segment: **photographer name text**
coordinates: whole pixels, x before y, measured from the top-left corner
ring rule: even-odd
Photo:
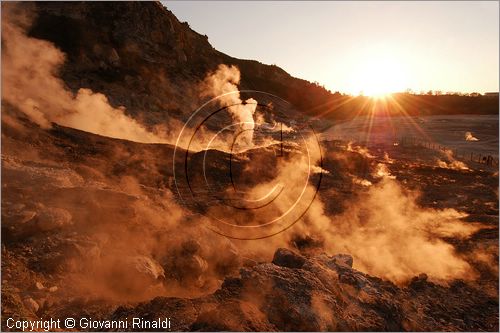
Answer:
[[[65,318],[64,320],[58,319],[23,320],[8,318],[5,325],[10,329],[26,332],[34,332],[45,331],[45,332],[64,329],[81,329],[83,330],[96,329],[100,330],[105,329],[125,330],[130,328],[139,330],[150,329],[171,329],[171,318],[166,318],[148,319],[135,317],[133,318],[126,318],[122,320],[99,320],[91,318]]]

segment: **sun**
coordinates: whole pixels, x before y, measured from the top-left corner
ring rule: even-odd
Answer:
[[[356,64],[356,69],[353,78],[353,87],[364,95],[376,98],[383,98],[392,93],[404,91],[407,83],[405,70],[401,62],[393,55],[389,54],[366,54],[366,57]]]

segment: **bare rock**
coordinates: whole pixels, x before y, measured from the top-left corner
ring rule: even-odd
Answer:
[[[78,272],[85,268],[87,263],[92,263],[98,261],[101,256],[101,252],[100,248],[96,242],[84,239],[68,237],[63,239],[54,239],[53,249],[54,250],[43,254],[40,259],[40,269],[46,272],[52,273],[65,271],[68,272]]]
[[[423,273],[422,273],[417,276],[413,277],[411,281],[410,282],[409,287],[414,290],[422,290],[426,287],[428,278],[427,274]]]
[[[275,265],[284,267],[293,268],[297,269],[302,267],[306,261],[304,257],[290,250],[283,248],[279,248],[275,253],[272,261]]]
[[[345,254],[339,254],[332,256],[330,256],[326,254],[322,254],[318,256],[315,258],[324,264],[328,267],[333,270],[335,270],[339,267],[341,268],[348,269],[352,268],[353,263],[353,259],[351,255]]]
[[[29,297],[28,297],[23,300],[23,303],[26,308],[34,313],[36,313],[39,309],[39,305],[33,298]]]
[[[242,257],[242,266],[245,267],[252,267],[258,264],[254,259],[246,257]]]
[[[346,266],[352,268],[353,264],[353,258],[351,255],[347,254],[336,254],[338,255],[334,255],[332,258],[336,264],[343,266]]]
[[[135,268],[139,273],[143,274],[146,278],[150,278],[153,281],[161,280],[165,278],[165,274],[162,266],[151,258],[146,256],[136,256],[132,258],[132,260]]]
[[[427,281],[428,277],[426,273],[421,273],[420,275],[419,273],[418,279],[422,281]]]
[[[225,279],[221,287],[212,295],[182,301],[178,298],[157,298],[121,313],[115,312],[115,318],[147,315],[168,309],[168,317],[188,318],[179,326],[188,331],[381,331],[424,330],[428,331],[463,330],[474,327],[496,329],[496,323],[488,313],[496,313],[498,306],[496,299],[481,293],[474,294],[471,287],[461,284],[459,288],[440,286],[427,282],[424,273],[414,278],[424,284],[425,288],[418,290],[401,288],[389,282],[360,272],[350,267],[349,255],[331,256],[324,255],[304,257],[285,249],[279,249],[275,256],[275,261],[289,265],[299,261],[306,260],[301,269],[282,269],[277,264],[261,263],[240,270],[240,276]],[[465,323],[471,311],[475,311],[485,321]],[[187,308],[191,309],[188,317],[183,317]]]
[[[36,283],[35,281],[34,289],[38,290],[40,291],[45,289],[44,285],[41,282],[37,281]]]

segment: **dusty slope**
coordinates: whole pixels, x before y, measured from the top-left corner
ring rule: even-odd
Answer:
[[[91,317],[95,319],[128,318],[135,315],[150,318],[169,316],[175,330],[498,330],[498,207],[496,196],[498,177],[487,171],[453,170],[436,167],[432,158],[415,163],[415,149],[410,147],[391,148],[390,172],[409,188],[417,187],[423,190],[421,205],[432,207],[454,207],[471,214],[465,220],[485,223],[485,227],[465,239],[447,238],[480,274],[472,281],[452,280],[440,285],[427,281],[425,275],[396,285],[352,268],[349,256],[334,257],[323,255],[322,240],[305,237],[294,238],[288,246],[305,258],[282,251],[273,257],[248,258],[243,249],[200,226],[201,217],[195,209],[179,212],[172,195],[172,147],[167,145],[147,145],[106,138],[57,126],[51,130],[41,130],[27,121],[22,130],[3,124],[2,139],[2,296],[3,326],[8,315],[21,318],[58,317]],[[333,142],[324,144],[327,155],[324,166],[327,171],[319,194],[328,199],[326,209],[330,217],[343,212],[347,204],[365,190],[365,186],[351,182],[353,175],[375,183],[380,181],[373,175],[378,163],[385,161],[382,148],[380,156],[367,157],[363,151],[347,151],[344,144]],[[484,247],[493,258],[476,258],[470,255]],[[268,242],[271,254],[277,250]]]

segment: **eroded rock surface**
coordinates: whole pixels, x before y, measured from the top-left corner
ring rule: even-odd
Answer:
[[[344,255],[329,256],[324,254],[313,257],[302,257],[303,263],[300,268],[292,268],[272,263],[259,264],[250,268],[241,268],[239,277],[227,278],[220,289],[210,296],[183,301],[173,298],[158,298],[126,310],[119,309],[113,313],[113,318],[122,319],[128,316],[140,316],[146,313],[164,314],[170,316],[175,330],[218,331],[380,331],[422,330],[426,331],[461,330],[477,329],[482,330],[495,330],[498,324],[496,318],[491,316],[498,304],[495,299],[471,287],[459,288],[464,282],[457,281],[446,287],[429,282],[424,276],[416,277],[420,285],[416,289],[414,281],[407,287],[399,287],[390,282],[359,272],[343,262],[336,263],[336,259],[348,257]],[[284,249],[279,249],[274,257],[283,257]],[[162,311],[158,312],[159,303]]]

